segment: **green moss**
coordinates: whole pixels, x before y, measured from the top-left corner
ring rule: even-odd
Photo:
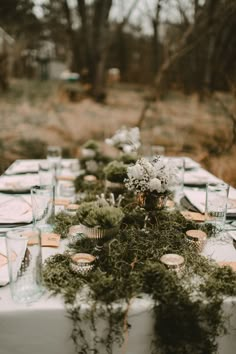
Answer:
[[[225,331],[225,319],[221,308],[224,298],[228,296],[236,296],[236,274],[228,267],[221,268],[215,263],[198,254],[196,247],[190,245],[185,237],[186,230],[197,228],[206,229],[201,225],[191,221],[185,220],[179,212],[169,212],[165,210],[154,213],[147,212],[131,203],[123,209],[125,215],[119,232],[113,240],[102,240],[95,241],[82,238],[73,245],[73,252],[88,252],[98,256],[94,269],[85,275],[71,273],[67,255],[55,256],[48,260],[44,269],[44,278],[46,286],[53,291],[62,293],[66,302],[70,301],[73,306],[73,311],[70,315],[74,325],[73,337],[77,347],[77,353],[88,353],[92,351],[95,344],[86,342],[81,310],[74,300],[77,293],[85,283],[90,289],[88,296],[94,305],[89,312],[91,328],[96,328],[96,322],[95,309],[98,303],[103,302],[107,311],[102,315],[108,318],[108,329],[107,336],[98,335],[98,342],[105,344],[102,352],[112,353],[112,341],[120,339],[122,344],[122,331],[127,315],[122,308],[116,314],[112,310],[112,302],[124,299],[128,307],[131,299],[145,293],[152,297],[155,319],[155,348],[152,353],[179,354],[213,354],[217,351],[216,337]],[[182,255],[185,259],[185,269],[180,276],[166,268],[160,261],[160,257],[166,253],[176,253]],[[91,209],[87,204],[86,214]],[[212,231],[207,235],[211,237]]]
[[[87,141],[83,144],[83,148],[88,149],[95,150],[96,152],[99,148],[99,147],[98,143],[94,140],[93,141],[92,139]]]
[[[127,178],[127,164],[126,166],[123,162],[117,161],[111,161],[104,169],[105,178],[111,182],[118,183],[123,183],[125,178]]]
[[[76,214],[76,218],[78,221],[78,223],[81,223],[89,227],[93,227],[98,226],[102,228],[111,228],[117,226],[121,221],[123,217],[123,213],[121,209],[119,208],[114,207],[110,206],[101,206],[96,202],[84,202],[86,203],[82,203]]]
[[[75,224],[74,217],[66,214],[63,212],[59,212],[55,217],[55,225],[53,231],[56,233],[60,234],[62,238],[66,238],[70,227]]]

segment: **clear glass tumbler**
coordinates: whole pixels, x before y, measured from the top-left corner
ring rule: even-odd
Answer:
[[[60,146],[48,146],[47,149],[47,159],[52,169],[54,169],[56,172],[57,175],[61,167],[62,149]]]
[[[56,178],[54,171],[54,169],[52,169],[49,162],[47,161],[43,161],[39,163],[39,171],[38,169],[40,185],[51,185],[55,184]]]
[[[218,232],[223,231],[224,229],[225,222],[227,210],[227,205],[229,190],[229,185],[225,183],[221,182],[223,183],[211,184],[213,183],[208,183],[206,187],[205,213],[205,222],[213,224]]]
[[[173,183],[172,187],[170,188],[174,195],[174,200],[176,204],[180,206],[181,200],[184,194],[184,180],[185,166],[185,162],[184,158],[171,158],[169,162],[173,165],[175,172],[175,180]]]
[[[161,156],[161,157],[165,156],[165,147],[161,145],[152,145],[151,148],[152,156]]]
[[[8,264],[10,285],[11,293],[13,300],[19,303],[28,303],[33,302],[39,299],[43,292],[42,279],[42,268],[41,245],[41,231],[37,228],[19,228],[7,232],[6,237],[6,244],[8,259]]]
[[[34,225],[38,227],[43,231],[51,231],[53,227],[55,210],[54,212],[55,185],[42,185],[40,186],[33,186],[31,189],[31,199],[32,207],[33,221]]]

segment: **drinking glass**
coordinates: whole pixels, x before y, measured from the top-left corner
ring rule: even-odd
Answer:
[[[43,185],[39,186],[33,186],[31,189],[31,197],[32,207],[33,221],[34,225],[45,231],[51,231],[53,227],[54,219],[54,198],[55,194],[54,192],[55,188],[54,185]]]
[[[227,209],[227,205],[229,189],[229,185],[225,183],[221,182],[223,183],[212,184],[214,183],[208,183],[206,187],[205,213],[205,221],[206,223],[210,223],[215,226],[217,232],[223,231],[226,217]]]
[[[52,169],[50,163],[47,161],[43,161],[39,163],[39,171],[38,169],[40,185],[51,185],[55,184],[55,180],[56,178],[54,169]]]
[[[11,293],[13,300],[19,303],[29,303],[38,300],[43,293],[42,278],[42,266],[40,229],[32,227],[34,228],[22,228],[11,230],[6,233],[6,244],[8,259],[8,267]]]
[[[60,181],[59,184],[59,195],[62,197],[70,198],[72,202],[73,200],[74,202],[75,194],[75,189],[74,182],[70,181]]]
[[[161,145],[152,145],[151,148],[152,156],[163,156],[161,157],[165,156],[165,147]]]
[[[185,162],[184,158],[171,158],[169,162],[172,164],[175,171],[175,180],[171,188],[172,193],[173,191],[174,196],[174,200],[176,204],[180,206],[181,198],[183,197],[184,193],[184,178],[185,166]]]
[[[52,168],[56,171],[60,170],[61,164],[62,150],[60,146],[48,146],[47,149],[47,159]]]

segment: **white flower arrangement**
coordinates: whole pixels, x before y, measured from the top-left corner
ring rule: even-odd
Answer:
[[[122,127],[121,129],[117,130],[115,134],[110,138],[105,140],[106,143],[115,147],[119,149],[123,150],[124,153],[129,153],[137,150],[140,146],[141,145],[140,140],[140,131],[138,127],[130,128]]]
[[[167,162],[160,156],[156,156],[149,160],[146,158],[142,158],[137,161],[135,165],[127,167],[127,171],[128,177],[125,181],[125,184],[128,189],[135,192],[136,194],[140,193],[151,193],[153,192],[159,194],[170,192],[171,188],[175,184],[176,178],[176,167]]]

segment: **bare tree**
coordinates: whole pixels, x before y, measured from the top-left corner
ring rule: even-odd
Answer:
[[[92,87],[92,96],[99,101],[103,101],[106,96],[105,84],[106,82],[106,67],[107,53],[109,46],[109,24],[108,19],[113,0],[95,0],[92,6],[86,6],[85,0],[77,0],[77,5],[78,12],[81,22],[81,30],[82,42],[85,48],[87,68]]]
[[[205,13],[208,29],[207,38],[206,59],[205,70],[203,82],[203,89],[204,95],[209,92],[212,91],[212,79],[213,71],[212,60],[214,55],[214,51],[217,37],[217,31],[216,26],[214,26],[215,20],[216,22],[216,16],[215,16],[219,3],[220,5],[220,0],[206,0],[205,9],[206,7]]]
[[[159,35],[160,15],[162,9],[163,1],[164,0],[157,0],[154,11],[150,8],[148,3],[146,0],[147,15],[149,19],[151,22],[153,30],[152,42],[153,54],[153,71],[154,75],[156,75],[158,71],[160,63],[160,40]]]

